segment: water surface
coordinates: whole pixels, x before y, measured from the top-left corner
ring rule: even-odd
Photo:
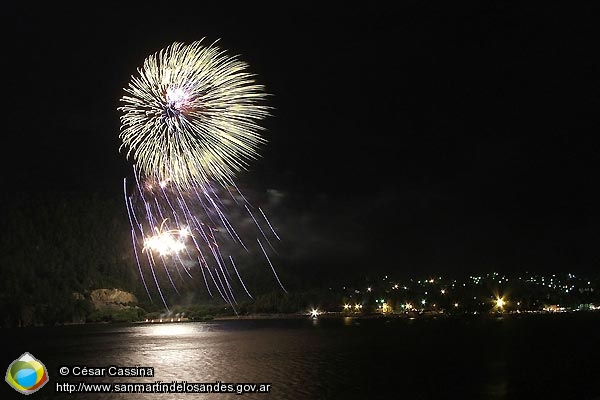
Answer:
[[[372,399],[384,398],[413,399],[600,399],[600,314],[566,314],[562,315],[506,316],[502,318],[474,317],[455,319],[379,319],[331,318],[275,320],[231,320],[204,322],[149,324],[106,324],[43,328],[5,329],[1,331],[7,345],[3,359],[6,366],[26,351],[42,361],[48,370],[51,381],[31,397],[35,399],[51,398],[194,399],[251,398],[288,399]],[[165,382],[253,384],[271,384],[270,393],[218,394],[78,394],[55,393],[57,381],[99,383]],[[128,366],[154,367],[155,377],[60,377],[59,366],[77,366],[89,367]],[[12,398],[20,396],[5,384]]]

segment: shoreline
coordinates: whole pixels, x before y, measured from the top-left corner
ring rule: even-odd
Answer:
[[[384,321],[401,320],[411,321],[444,320],[463,320],[467,321],[476,319],[489,320],[518,319],[532,317],[539,317],[543,318],[550,317],[588,316],[600,317],[600,312],[593,310],[580,310],[576,311],[549,312],[545,311],[490,313],[470,313],[456,314],[417,312],[397,314],[383,314],[379,313],[365,314],[351,314],[340,312],[324,312],[314,316],[309,313],[265,313],[245,315],[225,315],[204,319],[191,319],[186,317],[149,319],[128,322],[122,321],[109,321],[70,323],[51,325],[36,325],[16,327],[2,327],[2,329],[42,328],[55,327],[104,325],[135,324],[170,324],[200,322],[214,322],[240,320],[258,321],[263,320],[347,320],[361,321],[376,320]]]

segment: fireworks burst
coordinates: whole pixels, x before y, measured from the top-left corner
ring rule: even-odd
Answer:
[[[249,253],[255,252],[263,257],[283,290],[283,286],[269,257],[269,251],[275,251],[271,241],[280,239],[262,209],[255,210],[241,193],[234,181],[235,174],[246,167],[249,160],[257,157],[259,146],[266,141],[259,133],[263,128],[257,123],[269,114],[269,108],[264,102],[267,95],[247,70],[249,66],[235,57],[228,56],[214,44],[205,47],[200,40],[189,45],[176,43],[148,57],[125,91],[129,93],[120,100],[126,104],[121,108],[121,149],[128,147],[127,158],[133,157],[135,183],[132,195],[128,193],[127,184],[124,180],[124,193],[131,227],[132,241],[139,271],[148,296],[152,299],[148,282],[153,281],[167,310],[168,305],[160,285],[160,275],[167,278],[178,294],[176,280],[200,275],[209,294],[217,294],[236,310],[236,287],[240,287],[252,298],[235,264],[231,249],[232,243]],[[255,227],[256,239],[247,243],[230,220],[231,212],[239,219],[241,215]]]
[[[206,46],[200,40],[189,44],[176,43],[146,58],[142,68],[138,68],[138,76],[134,76],[125,91],[129,94],[120,99],[126,104],[118,109],[122,112],[120,137],[122,141],[121,149],[128,148],[127,158],[132,158],[143,176],[152,177],[159,181],[169,180],[179,186],[189,188],[214,181],[229,185],[233,176],[247,167],[248,161],[258,157],[258,149],[265,140],[259,133],[263,128],[257,123],[269,115],[269,107],[265,104],[266,94],[263,86],[256,83],[253,74],[248,72],[248,65],[234,56],[229,56],[214,44]]]

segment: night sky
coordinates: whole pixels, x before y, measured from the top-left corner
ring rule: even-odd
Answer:
[[[595,271],[600,263],[599,126],[598,16],[596,9],[563,5],[524,6],[499,3],[458,7],[454,4],[408,1],[389,9],[373,5],[279,7],[177,6],[135,11],[120,9],[4,9],[2,58],[4,105],[2,129],[4,136],[1,183],[5,191],[55,193],[99,191],[109,196],[122,196],[122,179],[131,174],[131,163],[119,149],[119,98],[145,57],[177,41],[220,40],[220,46],[247,62],[271,96],[273,116],[265,121],[267,144],[238,182],[247,192],[268,193],[283,200],[269,211],[296,266],[314,272],[373,271],[401,275],[487,271]]]

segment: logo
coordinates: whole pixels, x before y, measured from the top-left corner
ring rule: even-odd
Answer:
[[[17,391],[27,395],[35,392],[45,385],[48,381],[48,375],[45,366],[38,360],[34,358],[31,354],[26,352],[18,359],[13,362],[8,368],[6,375],[6,382]]]

